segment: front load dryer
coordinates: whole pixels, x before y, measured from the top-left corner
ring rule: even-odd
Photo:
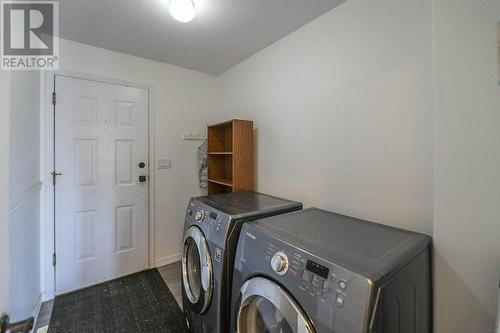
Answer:
[[[231,331],[242,333],[266,333],[270,332],[293,333],[431,333],[431,240],[429,236],[365,221],[317,209],[307,209],[300,211],[247,223],[242,227],[234,264],[231,323]]]
[[[243,222],[302,209],[301,203],[254,192],[233,193],[212,195],[194,198],[189,202],[185,217],[182,260],[182,290],[183,308],[189,327],[193,333],[212,333],[227,332],[229,328],[229,306],[234,256],[240,230]]]

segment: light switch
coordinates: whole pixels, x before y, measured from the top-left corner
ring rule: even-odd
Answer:
[[[157,168],[160,169],[171,169],[172,167],[172,160],[170,159],[159,159],[157,163]]]

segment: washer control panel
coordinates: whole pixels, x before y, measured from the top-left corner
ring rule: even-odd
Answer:
[[[199,224],[203,224],[208,227],[209,232],[219,232],[221,229],[223,217],[215,211],[209,209],[201,206],[197,206],[191,201],[186,214],[186,221],[193,220]]]
[[[211,234],[210,238],[212,241],[217,243],[222,247],[224,243],[224,235],[225,229],[228,223],[228,216],[217,211],[193,199],[189,204],[186,212],[185,221],[185,225],[196,225],[202,229],[207,237]]]
[[[280,276],[291,278],[295,281],[297,288],[309,297],[314,298],[323,303],[326,302],[334,304],[338,308],[343,308],[349,300],[350,281],[356,278],[355,274],[339,266],[326,262],[307,253],[286,247],[280,246],[273,242],[269,242],[267,246],[265,259],[269,264],[273,272]]]

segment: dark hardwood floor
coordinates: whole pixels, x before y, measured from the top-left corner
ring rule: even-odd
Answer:
[[[182,309],[181,284],[181,262],[179,261],[174,263],[157,268],[163,278],[168,287],[174,296],[178,304]],[[52,311],[53,299],[42,304],[36,323],[34,332],[36,333],[39,328],[49,325],[51,313]]]
[[[181,266],[181,262],[179,261],[174,263],[160,267],[158,269],[168,287],[174,296],[178,304],[182,309],[182,289]]]

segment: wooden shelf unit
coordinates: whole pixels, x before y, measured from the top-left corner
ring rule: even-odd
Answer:
[[[249,191],[253,190],[253,121],[233,119],[229,121],[208,126],[208,194],[227,193],[234,192]]]
[[[207,154],[212,155],[232,155],[232,152],[210,152]]]

